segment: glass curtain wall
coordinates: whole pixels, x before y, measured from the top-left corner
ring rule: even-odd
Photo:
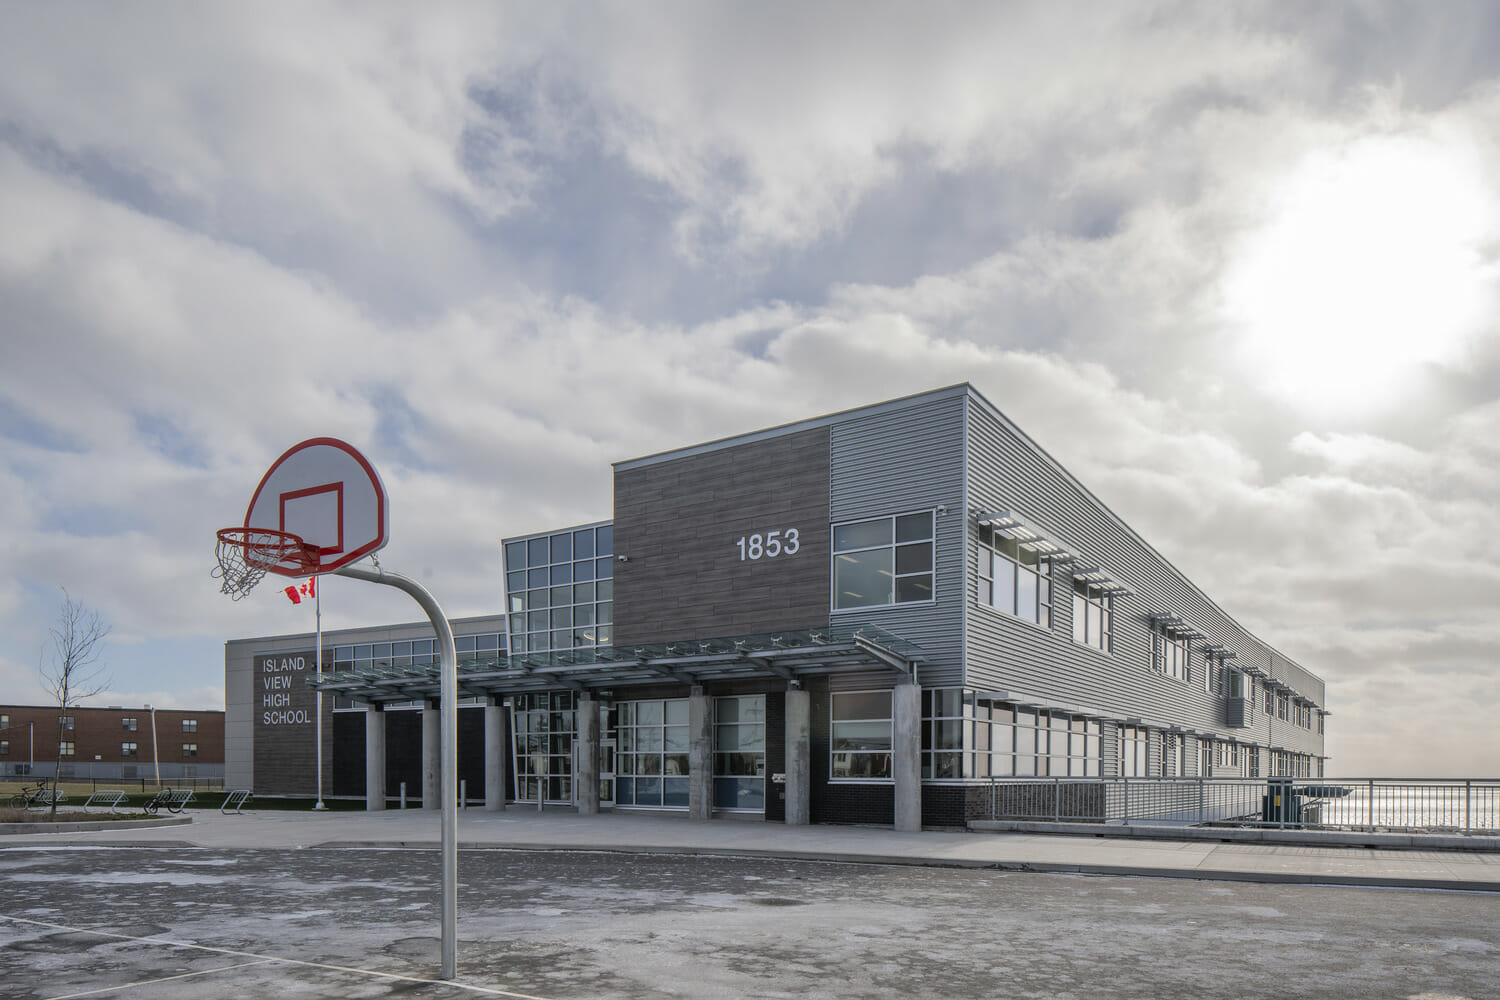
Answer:
[[[714,702],[714,804],[716,809],[763,812],[765,807],[765,786],[766,707],[764,695],[716,698]]]
[[[515,695],[513,699],[514,751],[517,801],[537,802],[540,793],[546,802],[565,804],[571,802],[573,786],[572,744],[576,734],[576,695],[572,692],[539,692]]]
[[[620,702],[617,706],[615,802],[619,806],[686,809],[689,803],[689,712],[687,699],[653,700]]]
[[[504,555],[510,649],[516,653],[610,646],[612,638],[613,525],[605,524],[506,542]]]

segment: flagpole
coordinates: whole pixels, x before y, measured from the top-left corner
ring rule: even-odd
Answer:
[[[320,686],[316,693],[316,719],[315,742],[317,797],[314,810],[323,810],[327,808],[323,800],[323,778],[322,771],[323,749],[323,692]],[[315,641],[316,673],[321,674],[322,660],[321,609],[321,588],[314,583],[315,610],[316,620],[316,637]],[[316,581],[315,575],[311,580]]]

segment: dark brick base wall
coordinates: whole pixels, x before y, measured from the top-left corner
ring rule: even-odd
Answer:
[[[339,712],[332,715],[332,795],[337,796],[365,796],[365,712]]]

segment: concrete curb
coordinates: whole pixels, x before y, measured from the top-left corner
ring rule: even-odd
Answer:
[[[138,820],[113,820],[0,823],[0,836],[31,834],[58,834],[80,832],[94,832],[108,830],[130,830],[177,826],[193,823],[190,816],[149,818]]]
[[[1500,837],[1479,835],[1402,834],[1375,832],[1299,830],[1267,828],[1209,827],[1174,827],[1139,825],[973,820],[967,827],[972,832],[1084,836],[1096,838],[1131,838],[1180,841],[1244,842],[1283,845],[1367,848],[1381,850],[1431,850],[1500,852]]]
[[[1224,869],[1180,868],[1061,862],[1012,861],[881,854],[866,854],[746,848],[650,845],[626,846],[575,846],[517,843],[507,844],[459,842],[460,851],[485,850],[531,852],[738,857],[848,864],[986,870],[1022,873],[1161,878],[1294,885],[1309,885],[1478,892],[1500,892],[1500,884],[1449,878],[1317,874]],[[438,850],[438,842],[424,841],[331,841],[310,846],[314,849],[369,849]]]

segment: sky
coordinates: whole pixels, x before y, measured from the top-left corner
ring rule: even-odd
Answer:
[[[610,517],[611,462],[968,380],[1241,623],[1328,682],[1330,776],[1500,776],[1500,236],[1500,5],[1451,3],[1170,3],[0,4],[0,703],[46,703],[37,672],[65,590],[112,625],[102,658],[112,683],[92,704],[221,707],[225,639],[312,630],[313,616],[267,586],[234,603],[212,581],[214,530],[238,523],[259,477],[290,444],[324,434],[355,443],[378,467],[392,499],[392,537],[381,564],[423,580],[454,618],[500,610],[500,537]],[[385,587],[324,578],[325,629],[419,619],[410,599]]]

